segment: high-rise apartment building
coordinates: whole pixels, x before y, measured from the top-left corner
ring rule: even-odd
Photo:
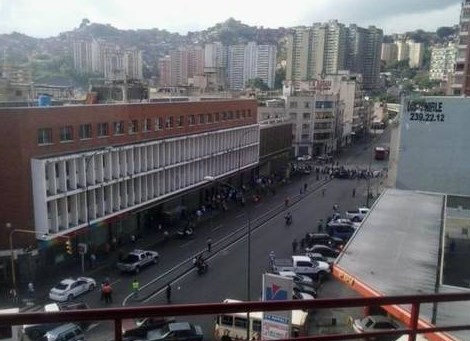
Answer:
[[[203,75],[205,62],[204,61],[204,56],[205,52],[203,47],[199,46],[193,46],[195,47],[190,47],[188,50],[188,78],[192,78],[195,76],[199,76]]]
[[[310,61],[312,60],[312,50],[311,46],[312,42],[312,35],[313,33],[312,28],[301,28],[296,30],[288,36],[287,43],[288,49],[287,54],[286,75],[286,79],[294,82],[310,80],[310,79],[314,79]]]
[[[394,62],[398,60],[398,49],[396,44],[392,43],[382,43],[381,56],[381,60],[385,61],[388,64]]]
[[[188,50],[185,48],[178,48],[170,51],[170,86],[184,86],[188,84]]]
[[[238,45],[233,45],[229,47],[228,60],[228,76],[229,88],[233,90],[242,90],[245,86],[244,79],[245,61],[245,44],[240,44]]]
[[[380,59],[380,50],[383,39],[383,31],[372,26],[366,29],[353,25],[347,27],[333,19],[327,23],[316,23],[310,28],[304,28],[296,30],[288,38],[288,51],[286,79],[294,82],[317,79],[326,74],[337,74],[341,69],[363,74],[364,88],[369,90],[377,88],[379,83]]]
[[[143,66],[142,51],[135,49],[124,50],[119,45],[101,40],[91,39],[77,39],[72,42],[74,63],[74,69],[81,73],[98,73],[104,75],[104,78],[110,80],[143,79]]]
[[[457,51],[455,71],[453,77],[453,82],[451,92],[454,95],[470,95],[470,53],[468,37],[469,36],[470,20],[470,0],[466,0],[462,2],[460,18],[460,22],[459,35],[457,45]]]
[[[409,51],[409,67],[412,68],[421,68],[423,63],[424,49],[424,45],[423,43],[419,43],[412,40],[408,41]]]
[[[159,59],[158,63],[159,77],[159,85],[163,87],[166,87],[171,85],[171,71],[170,73],[171,67],[171,63],[170,56],[168,55],[164,57]]]
[[[395,43],[397,47],[397,59],[398,61],[402,61],[408,59],[409,57],[409,46],[406,40],[407,39],[402,38],[396,41],[395,42]]]
[[[260,78],[267,84],[270,89],[274,89],[276,66],[277,48],[272,45],[259,45],[257,49],[257,68],[256,77]]]
[[[436,46],[432,48],[431,57],[429,77],[433,80],[448,81],[448,77],[453,73],[455,65],[456,58],[457,48],[454,44],[449,44],[446,46]]]

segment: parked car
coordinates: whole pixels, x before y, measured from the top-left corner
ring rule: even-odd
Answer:
[[[168,318],[164,317],[147,317],[149,318],[127,319],[122,320],[122,331],[123,337],[141,337],[145,338],[148,331],[164,327],[166,324],[171,323],[176,321],[173,317]]]
[[[356,231],[355,227],[352,226],[348,224],[336,223],[337,222],[332,222],[327,225],[327,231],[330,236],[337,238],[339,238],[345,241],[348,241]]]
[[[303,275],[299,275],[292,271],[280,271],[276,273],[280,275],[280,276],[292,278],[294,282],[294,284],[298,284],[306,286],[313,287],[312,288],[316,286],[315,283],[311,277]]]
[[[319,261],[329,263],[331,266],[332,262],[329,262],[327,258],[321,254],[319,253],[310,253],[309,251],[308,256],[312,261]]]
[[[93,278],[87,277],[79,277],[75,279],[65,279],[61,281],[54,287],[50,290],[49,294],[49,298],[55,301],[63,302],[68,300],[69,301],[82,294],[94,290],[96,286],[96,282]]]
[[[302,292],[310,295],[314,297],[315,298],[317,297],[317,293],[315,289],[313,287],[305,285],[299,284],[295,284],[293,288],[293,291],[296,292]]]
[[[344,245],[344,241],[340,238],[333,237],[329,235],[326,233],[309,233],[309,242],[310,246],[317,245],[326,245],[335,248],[340,248]]]
[[[159,256],[158,252],[154,251],[150,251],[140,250],[136,249],[129,253],[124,259],[120,260],[117,264],[118,269],[124,272],[133,272],[138,273],[144,267],[152,264],[156,264],[159,260]]]
[[[380,315],[370,315],[362,319],[358,319],[354,320],[352,325],[355,332],[359,334],[370,332],[379,331],[396,330],[401,327],[392,319],[388,317]],[[397,334],[386,338],[380,337],[380,340],[394,340],[397,338]],[[369,340],[378,340],[379,338],[375,338],[366,338]]]
[[[293,294],[293,299],[304,300],[314,299],[313,295],[311,295],[307,293],[299,291],[294,291]]]
[[[182,340],[189,341],[203,341],[203,335],[202,328],[198,325],[194,325],[188,322],[175,322],[171,323],[167,323],[164,327],[148,331],[145,338],[141,339],[142,338],[129,337],[122,339],[127,341],[134,340],[138,340],[155,341],[159,340],[174,341],[178,341]]]
[[[348,211],[345,212],[346,218],[348,218],[352,220],[354,222],[361,222],[370,210],[369,208],[365,207],[361,207],[356,210],[352,210]]]
[[[314,245],[313,247],[309,248],[306,254],[310,258],[310,254],[314,254],[316,253],[320,254],[327,259],[328,263],[332,263],[339,256],[340,252],[337,250],[325,245]]]
[[[77,325],[73,323],[68,323],[62,325],[47,332],[44,336],[44,341],[81,341],[85,340],[85,336],[81,328]]]

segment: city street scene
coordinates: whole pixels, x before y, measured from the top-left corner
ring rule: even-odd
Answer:
[[[136,1],[154,14],[139,13],[140,23],[130,21],[134,8],[117,0],[110,8],[70,1],[72,12],[43,0],[58,22],[39,26],[27,18],[32,9],[19,2],[8,6],[4,24],[0,24],[0,46],[3,50],[0,78],[0,189],[0,341],[147,340],[304,340],[469,341],[470,281],[469,250],[470,204],[467,154],[470,101],[468,38],[470,1],[451,1],[431,5],[425,10],[412,5],[405,15],[399,0],[379,16],[367,0],[347,4],[334,0],[329,4],[290,4],[286,7],[309,9],[307,22],[299,12],[289,20],[266,2],[256,22],[232,8],[216,21],[208,17],[215,4],[200,3],[207,13],[182,0],[176,4],[202,18],[197,27],[166,3],[163,18],[157,5]],[[273,21],[262,21],[261,14],[272,17]]]

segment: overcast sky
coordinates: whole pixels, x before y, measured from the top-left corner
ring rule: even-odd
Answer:
[[[154,0],[0,0],[0,33],[9,33],[15,31],[36,37],[45,37],[54,36],[77,27],[83,18],[87,18],[92,22],[110,24],[121,29],[136,29],[157,28],[185,34],[189,31],[201,30],[232,17],[246,24],[274,28],[304,25],[336,19],[345,24],[355,23],[361,26],[374,25],[383,29],[386,34],[397,33],[419,29],[434,31],[441,26],[451,26],[458,23],[461,0],[296,0],[283,1],[263,0],[177,0],[170,1]]]

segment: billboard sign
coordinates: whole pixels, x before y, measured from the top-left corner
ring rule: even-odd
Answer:
[[[274,312],[263,312],[262,329],[262,334],[260,338],[269,340],[284,339],[290,338],[291,323],[292,315],[292,311],[278,311]],[[263,301],[284,300],[289,300],[292,298],[293,286],[293,279],[276,275],[267,273],[263,275],[263,294],[262,299]]]

